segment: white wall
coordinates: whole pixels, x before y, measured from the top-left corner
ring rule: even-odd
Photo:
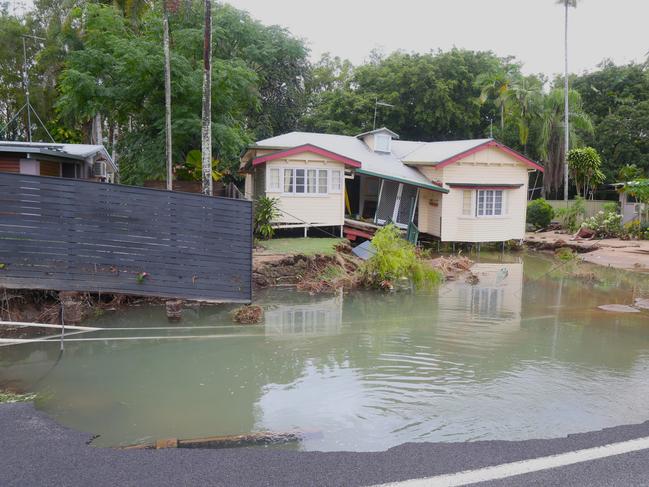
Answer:
[[[313,194],[286,194],[279,192],[266,191],[266,196],[279,199],[279,207],[282,211],[275,223],[282,226],[302,226],[306,221],[309,225],[332,226],[343,226],[345,210],[344,203],[344,164],[339,162],[323,158],[311,153],[302,153],[292,156],[288,159],[282,159],[266,162],[266,167],[293,168],[337,169],[341,171],[341,189],[339,193],[330,193],[325,195]],[[331,191],[331,180],[327,188]]]
[[[525,233],[525,221],[527,202],[528,168],[510,155],[493,147],[473,154],[464,159],[440,169],[425,166],[418,169],[430,179],[441,181],[450,192],[442,196],[442,222],[441,235],[435,227],[435,219],[439,220],[438,215],[430,211],[422,211],[428,203],[420,198],[420,230],[441,237],[441,241],[470,242],[493,242],[522,239]],[[448,187],[448,183],[487,184],[496,186],[500,184],[522,184],[519,188],[502,190],[505,207],[505,214],[501,216],[485,217],[476,217],[474,210],[471,215],[462,215],[464,189]],[[475,208],[475,192],[474,190],[472,207]]]

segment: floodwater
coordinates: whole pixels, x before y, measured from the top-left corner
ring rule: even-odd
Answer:
[[[649,420],[649,312],[622,314],[597,310],[597,305],[614,303],[631,304],[635,297],[649,297],[649,280],[643,275],[580,265],[577,276],[572,265],[536,256],[485,257],[475,269],[481,280],[475,287],[457,280],[425,293],[359,293],[313,296],[286,289],[259,294],[258,301],[267,308],[263,326],[234,326],[226,307],[188,311],[181,325],[168,325],[162,309],[151,307],[106,314],[88,324],[111,329],[68,335],[62,356],[57,340],[0,347],[0,382],[41,394],[36,406],[67,426],[98,435],[95,445],[112,446],[169,437],[188,438],[264,431],[283,432],[297,430],[316,432],[291,449],[378,451],[409,441],[459,441],[553,437]]]

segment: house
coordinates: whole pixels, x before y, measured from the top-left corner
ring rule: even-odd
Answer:
[[[69,144],[30,142],[0,141],[0,172],[4,172],[81,179],[91,179],[108,182],[113,182],[118,171],[116,165],[106,150],[103,145]]]
[[[371,235],[371,228],[391,222],[404,229],[415,223],[420,231],[447,242],[497,242],[524,238],[529,172],[544,169],[536,163],[493,139],[482,139],[436,142],[401,141],[398,135],[385,127],[355,136],[294,132],[262,140],[248,147],[242,156],[240,169],[246,176],[245,193],[250,199],[265,195],[279,199],[280,217],[274,222],[277,228],[304,228],[306,233],[309,227],[337,227],[351,237]]]

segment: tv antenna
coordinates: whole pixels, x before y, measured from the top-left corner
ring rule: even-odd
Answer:
[[[377,129],[376,128],[377,111],[379,106],[381,106],[393,108],[395,106],[378,100],[378,97],[375,101],[375,106],[373,124],[373,130]]]
[[[27,132],[28,142],[32,142],[32,124],[31,115],[33,114],[38,122],[47,134],[51,141],[54,142],[53,138],[30,101],[30,95],[28,69],[26,46],[26,39],[45,40],[44,38],[32,35],[24,34],[22,36],[21,34],[23,50],[23,84],[25,92],[25,103],[0,130],[0,133],[6,133],[7,128],[25,109],[27,114]]]

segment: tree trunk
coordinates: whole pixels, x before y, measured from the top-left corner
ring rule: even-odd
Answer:
[[[102,121],[100,113],[96,113],[93,119],[91,135],[91,143],[98,145],[103,145]]]
[[[564,131],[564,200],[568,202],[569,186],[568,162],[569,142],[569,103],[568,92],[569,88],[568,75],[568,8],[569,10],[568,0],[564,0],[565,12],[564,53],[565,68],[564,71]]]
[[[166,166],[166,189],[171,191],[173,189],[172,144],[171,109],[171,78],[169,22],[166,1],[163,1],[163,38],[164,60],[165,103],[165,144]]]
[[[202,106],[202,193],[208,195],[212,195],[213,190],[212,186],[211,165],[212,158],[211,129],[211,75],[212,35],[211,4],[211,0],[205,0],[205,22],[204,45],[204,62],[203,83]]]
[[[500,113],[500,118],[501,132],[500,136],[502,141],[504,130],[504,102],[505,101],[501,102]]]

